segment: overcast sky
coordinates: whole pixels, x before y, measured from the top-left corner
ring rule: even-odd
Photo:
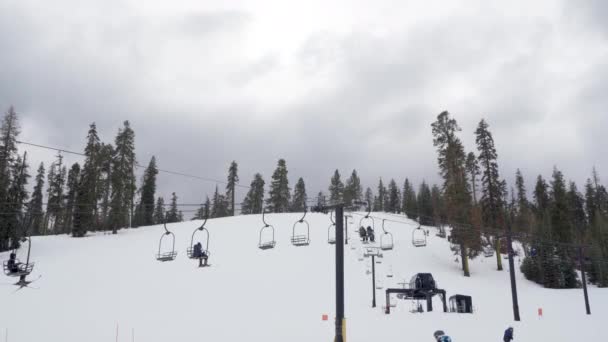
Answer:
[[[155,154],[159,167],[224,180],[229,162],[237,160],[242,184],[249,185],[254,172],[261,172],[268,183],[278,158],[286,158],[292,188],[298,177],[304,177],[310,197],[326,187],[336,167],[345,177],[356,167],[365,185],[375,188],[378,178],[438,182],[436,159],[430,125],[441,111],[449,110],[462,127],[461,137],[470,152],[474,147],[474,130],[481,117],[486,119],[495,138],[502,176],[512,183],[516,168],[522,168],[530,189],[537,173],[549,176],[554,164],[570,179],[583,183],[595,165],[608,182],[608,105],[608,1],[576,1],[370,1],[258,1],[155,1],[0,0],[0,109],[14,105],[22,120],[21,140],[82,151],[89,123],[97,122],[102,140],[112,142],[123,121],[129,119],[135,131],[138,162],[145,164]],[[181,202],[199,202],[216,184],[161,174],[159,178],[161,194],[177,191]],[[51,160],[54,152],[29,148],[33,173],[38,162]],[[65,156],[68,163],[80,161],[79,157]]]

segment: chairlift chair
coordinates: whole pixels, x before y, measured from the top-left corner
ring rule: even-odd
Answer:
[[[334,211],[330,212],[330,217],[331,223],[329,227],[328,228],[328,243],[331,244],[335,244],[336,242],[335,234],[336,232],[336,224],[333,218],[333,212]],[[333,229],[333,236],[332,233],[332,227]]]
[[[208,217],[206,217],[202,225],[194,230],[192,234],[190,247],[187,250],[187,254],[188,258],[193,259],[199,259],[199,266],[206,266],[208,265],[206,261],[210,257],[209,246],[209,231],[205,227]],[[205,234],[203,239],[198,240],[204,247],[201,251],[201,255],[195,255],[194,250],[195,243],[194,245],[195,236],[200,230],[201,234]],[[201,263],[204,258],[205,260],[205,264]],[[206,242],[203,245],[202,241]]]
[[[158,252],[156,256],[156,259],[161,262],[172,261],[177,257],[177,251],[175,251],[175,235],[167,229],[166,222],[163,222],[165,231],[161,236],[159,241],[159,245]],[[170,241],[171,249],[163,249],[163,241],[166,236],[170,236]]]
[[[392,233],[388,232],[385,228],[384,224],[386,220],[387,219],[383,219],[382,222],[382,229],[384,233],[380,238],[380,248],[383,250],[392,250],[394,246],[394,241]]]
[[[487,257],[493,257],[494,255],[494,248],[493,250],[492,246],[485,246],[484,249],[484,256]]]
[[[3,262],[3,270],[5,275],[12,277],[19,277],[24,280],[24,278],[32,272],[34,267],[34,263],[29,262],[30,257],[31,247],[31,237],[24,237],[22,242],[28,241],[28,247],[27,258],[26,263],[21,263],[16,257],[13,261],[13,267],[10,266],[10,259]],[[16,254],[16,249],[10,254]]]
[[[268,224],[265,220],[265,209],[263,209],[262,218],[264,225],[261,229],[259,235],[259,241],[258,246],[261,250],[265,250],[274,248],[276,244],[274,227]],[[270,235],[270,239],[268,238]]]
[[[427,236],[425,232],[421,227],[420,225],[415,229],[413,230],[412,235],[412,242],[413,246],[418,247],[422,247],[426,246],[427,242]]]
[[[297,246],[308,246],[310,243],[309,234],[309,230],[310,230],[308,222],[304,219],[307,213],[307,210],[305,210],[304,214],[301,219],[295,222],[292,229],[292,234],[291,241],[292,245]],[[305,233],[296,234],[296,228],[298,224],[303,225],[305,225],[306,231],[305,229]]]

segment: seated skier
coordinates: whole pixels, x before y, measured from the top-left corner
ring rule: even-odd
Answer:
[[[439,330],[434,333],[435,340],[438,342],[451,342],[451,338],[445,334],[442,330]]]
[[[368,225],[367,230],[367,238],[368,238],[370,242],[374,242],[375,240],[374,232],[370,225],[369,227]]]
[[[21,263],[16,259],[16,255],[15,253],[11,253],[9,257],[9,259],[7,263],[7,267],[10,273],[18,273],[20,270]]]
[[[513,332],[513,328],[511,327],[509,327],[505,330],[503,340],[505,342],[509,342],[513,340],[514,339]]]
[[[201,258],[203,257],[202,244],[199,242],[198,242],[194,245],[193,252],[193,257],[196,258]]]
[[[366,242],[367,240],[367,236],[365,228],[362,225],[359,229],[359,234],[363,242]]]

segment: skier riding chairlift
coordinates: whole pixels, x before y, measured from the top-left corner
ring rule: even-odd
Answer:
[[[437,330],[439,331],[434,331],[436,332],[432,335],[434,336],[436,341],[439,342],[452,342],[451,338],[445,334],[442,330]]]
[[[10,273],[17,273],[20,271],[20,267],[22,264],[16,258],[16,254],[14,253],[10,253],[9,259],[7,263],[7,267]]]
[[[366,230],[362,225],[359,229],[359,234],[363,242],[367,242],[367,235]]]
[[[367,229],[367,238],[368,238],[370,242],[375,242],[374,230],[373,230],[371,226],[368,226]]]

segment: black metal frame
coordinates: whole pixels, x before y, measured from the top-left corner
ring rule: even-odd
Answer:
[[[382,219],[382,229],[384,233],[380,238],[380,246],[381,250],[392,250],[394,247],[394,239],[392,233],[388,232],[385,228],[384,224],[385,224],[386,219]],[[388,239],[389,243],[384,243],[382,242],[387,240],[386,236]]]
[[[205,228],[205,224],[207,223],[208,217],[205,217],[204,221],[201,226],[195,229],[192,234],[191,238],[191,242],[190,246],[187,250],[187,255],[189,259],[201,259],[201,257],[196,257],[193,252],[194,246],[194,238],[197,232],[200,231],[204,233],[206,233],[206,238],[203,240],[198,240],[201,241],[205,241],[205,247],[202,251],[203,255],[205,255],[207,259],[208,259],[210,255],[209,250],[209,242],[210,236],[209,232],[207,228]]]
[[[371,212],[371,204],[368,204],[368,210],[367,214],[360,219],[359,226],[365,228],[363,224],[363,221],[366,219],[371,219],[372,223],[371,227],[375,232],[375,222],[373,218],[373,217],[370,216]]]
[[[301,219],[295,222],[292,228],[292,234],[291,241],[292,245],[297,246],[308,246],[310,243],[310,230],[309,223],[305,220],[304,219],[307,213],[307,210],[305,210],[303,215]],[[296,235],[295,233],[297,224],[300,223],[304,223],[306,226],[306,234]]]
[[[336,224],[332,217],[333,211],[330,211],[330,218],[331,224],[328,228],[328,243],[330,244],[334,244],[336,243],[335,232],[336,234],[335,227],[336,229]],[[332,240],[331,232],[331,228],[334,227],[334,235]]]
[[[427,244],[427,237],[426,232],[422,229],[420,225],[412,231],[412,242],[413,246],[418,247],[425,247]],[[416,233],[417,231],[421,231],[424,237],[424,240],[420,239],[421,238],[416,238]]]
[[[165,231],[161,236],[160,240],[159,241],[159,248],[156,257],[157,260],[162,262],[171,261],[175,260],[175,259],[177,255],[177,251],[175,251],[175,235],[167,229],[166,222],[163,222],[164,227]],[[163,243],[163,239],[167,236],[171,236],[172,246],[171,251],[167,252],[161,252]]]
[[[264,226],[260,229],[259,238],[258,248],[265,250],[274,248],[276,244],[275,237],[275,231],[273,226],[268,224],[265,220],[265,214],[266,210],[264,207],[262,214],[262,220],[264,224]],[[272,240],[262,242],[262,239],[264,231],[269,229],[271,229],[270,230],[272,234]]]

